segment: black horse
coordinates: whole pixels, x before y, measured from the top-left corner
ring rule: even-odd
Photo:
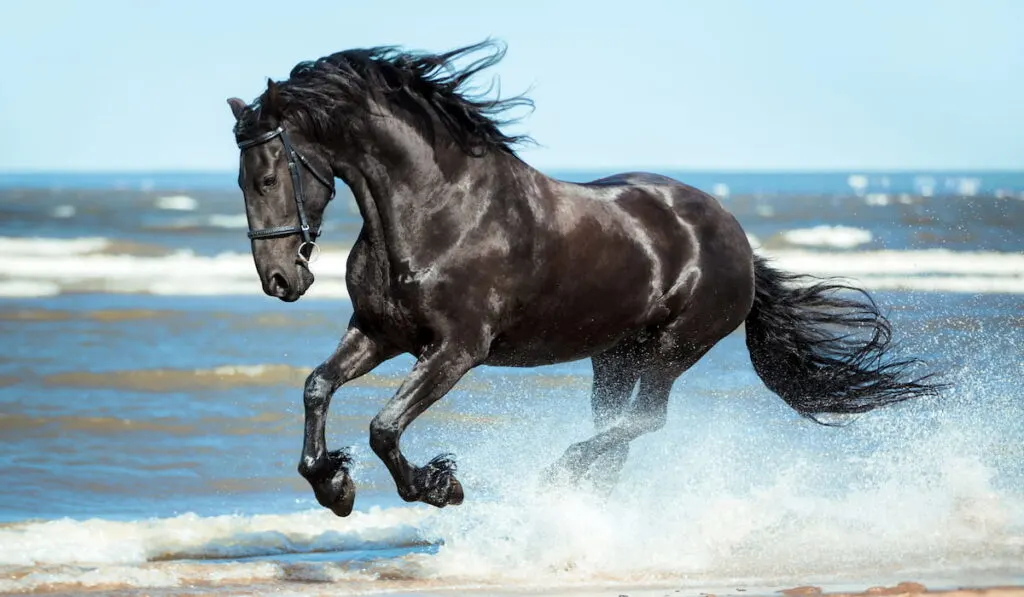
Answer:
[[[499,115],[530,100],[470,97],[464,89],[471,76],[501,60],[505,49],[490,40],[441,54],[414,53],[391,47],[348,50],[295,66],[287,80],[269,85],[252,105],[231,97],[236,142],[241,149],[238,183],[243,193],[255,264],[265,292],[284,301],[297,301],[314,281],[308,265],[336,176],[351,188],[364,223],[348,258],[346,277],[354,314],[335,352],[309,374],[304,387],[305,431],[299,471],[310,483],[320,504],[342,517],[352,512],[355,490],[348,473],[349,453],[325,446],[325,421],[332,395],[343,385],[402,352],[418,359],[399,389],[370,423],[370,446],[389,469],[401,498],[441,507],[463,501],[450,456],[439,456],[421,468],[408,462],[398,447],[403,432],[412,421],[442,397],[473,367],[484,365],[531,367],[591,357],[594,371],[592,406],[597,435],[571,446],[548,472],[571,484],[588,474],[607,488],[617,479],[632,439],[663,427],[672,383],[715,344],[743,324],[753,366],[764,383],[799,413],[814,420],[821,413],[859,413],[914,397],[938,393],[928,375],[910,379],[906,370],[918,361],[889,359],[890,325],[869,296],[840,283],[782,273],[754,254],[740,225],[714,197],[672,179],[650,173],[625,173],[578,185],[550,178],[520,160],[513,147],[528,138],[505,135]],[[453,63],[486,48],[496,50],[460,69]]]

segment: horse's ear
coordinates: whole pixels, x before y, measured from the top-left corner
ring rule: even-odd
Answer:
[[[246,103],[242,100],[236,97],[231,98],[227,99],[227,103],[228,103],[237,121],[240,118],[242,113],[246,107]]]
[[[281,99],[279,93],[279,87],[273,80],[268,78],[267,83],[267,88],[264,101],[264,107],[273,112],[280,112],[282,107],[280,103]]]

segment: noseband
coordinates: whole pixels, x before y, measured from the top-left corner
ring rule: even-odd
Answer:
[[[256,230],[249,229],[248,238],[252,240],[284,237],[299,233],[302,237],[303,241],[298,250],[299,257],[303,262],[308,263],[314,260],[319,251],[315,241],[319,234],[319,229],[311,230],[307,218],[305,207],[305,198],[299,168],[301,163],[313,176],[318,181],[331,191],[327,201],[331,201],[335,194],[335,186],[331,182],[333,178],[321,175],[304,156],[294,149],[287,132],[281,126],[252,139],[236,143],[241,151],[266,143],[280,136],[283,145],[292,182],[299,222],[299,226],[280,226]],[[309,258],[302,252],[309,246]]]

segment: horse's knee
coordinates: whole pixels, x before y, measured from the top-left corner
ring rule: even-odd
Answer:
[[[322,365],[314,369],[307,377],[304,384],[304,390],[303,394],[304,402],[307,407],[315,407],[321,405],[329,399],[333,391],[333,384],[326,376]]]

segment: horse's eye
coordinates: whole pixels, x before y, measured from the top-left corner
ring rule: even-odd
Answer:
[[[262,183],[263,187],[268,188],[272,187],[276,184],[277,180],[276,175],[268,175],[262,178]]]

